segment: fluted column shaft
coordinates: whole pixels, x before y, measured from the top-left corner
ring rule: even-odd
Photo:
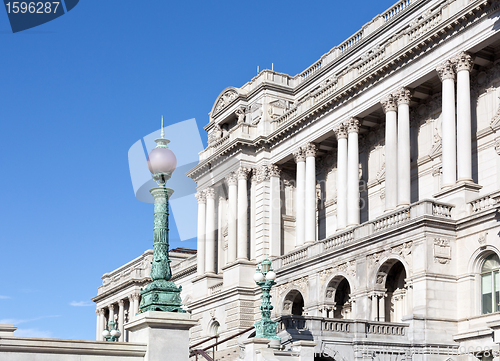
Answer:
[[[104,322],[103,323],[104,310],[102,309],[96,309],[96,319],[97,317],[96,324],[96,340],[99,341],[103,339],[102,333],[103,331],[103,326],[102,326]]]
[[[110,320],[114,322],[114,304],[112,304],[108,306],[109,313],[108,324]],[[105,326],[107,326],[106,324]]]
[[[309,143],[304,146],[304,150],[306,157],[305,196],[305,242],[315,242],[316,238],[316,169],[315,165],[316,147],[313,143]]]
[[[458,180],[463,181],[472,181],[472,150],[471,139],[472,135],[471,130],[471,108],[470,85],[470,74],[473,64],[472,57],[468,54],[462,51],[455,59],[455,64],[457,72],[457,145],[457,166]]]
[[[256,225],[256,188],[257,184],[256,169],[252,169],[251,176],[250,199],[251,204],[250,209],[250,230],[251,228],[250,237],[250,259],[256,259],[256,231],[255,233]]]
[[[398,174],[397,167],[398,163],[397,146],[397,114],[396,112],[397,108],[395,98],[391,95],[389,95],[381,101],[386,117],[385,142],[385,206],[386,210],[394,209],[398,204]]]
[[[276,165],[269,165],[270,183],[270,246],[270,257],[277,257],[281,256],[281,200],[280,177],[280,168]]]
[[[238,195],[237,188],[237,178],[236,174],[232,173],[227,177],[228,189],[228,199],[229,204],[228,213],[228,248],[227,253],[228,255],[227,262],[230,263],[235,261],[237,257],[237,222],[236,218],[237,214],[237,199]]]
[[[347,129],[345,125],[341,124],[334,131],[336,135],[338,143],[337,156],[337,229],[344,229],[347,225],[347,164],[348,152]]]
[[[237,204],[238,210],[237,217],[237,232],[238,236],[237,247],[237,259],[248,259],[248,236],[247,238],[248,226],[247,222],[248,216],[248,205],[247,182],[248,168],[241,167],[238,171],[238,184],[237,189],[238,197]]]
[[[294,154],[295,161],[297,165],[296,178],[296,246],[302,246],[305,242],[305,188],[306,170],[305,155],[302,149],[300,147]]]
[[[409,89],[401,88],[397,94],[398,118],[398,125],[397,129],[398,133],[397,146],[397,169],[398,175],[397,180],[398,184],[398,206],[404,206],[409,205],[411,201],[411,169],[410,146],[410,115],[409,106],[411,94]]]
[[[136,315],[138,313],[140,304],[140,297],[141,297],[139,293],[137,293],[133,295],[134,300],[133,311],[133,315]]]
[[[121,334],[119,338],[119,342],[123,342],[124,338],[124,300],[119,300],[118,305],[119,305],[118,318],[118,328]]]
[[[205,269],[206,273],[215,273],[215,192],[213,188],[210,187],[205,190],[206,200],[206,233],[205,237],[206,241],[206,247],[205,252],[206,256],[205,261]]]
[[[204,191],[199,191],[196,195],[198,202],[198,218],[197,241],[197,276],[203,276],[205,272],[205,243],[206,221],[206,197]]]
[[[359,148],[358,144],[359,120],[355,118],[351,118],[348,122],[347,126],[348,134],[348,146],[347,169],[347,225],[356,225],[360,223],[360,214],[359,205],[360,201],[359,186]]]
[[[437,71],[442,82],[442,175],[442,186],[444,187],[454,185],[456,182],[456,139],[455,116],[455,98],[454,83],[455,75],[452,62],[448,60],[439,67],[438,67]]]

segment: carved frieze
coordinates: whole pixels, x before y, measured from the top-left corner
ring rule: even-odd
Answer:
[[[238,93],[234,90],[228,90],[221,96],[217,103],[215,107],[215,113],[219,112],[226,107],[231,103],[238,97]]]

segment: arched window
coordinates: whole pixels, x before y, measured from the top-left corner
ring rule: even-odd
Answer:
[[[499,303],[500,279],[499,275],[500,261],[497,254],[492,254],[485,259],[481,269],[481,304],[482,314],[486,314],[499,311]]]

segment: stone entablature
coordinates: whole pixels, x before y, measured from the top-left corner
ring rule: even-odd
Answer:
[[[315,76],[306,77],[316,81],[306,82],[309,90],[297,88],[294,104],[282,116],[270,121],[273,125],[270,132],[268,127],[240,130],[234,129],[207,148],[200,156],[200,165],[189,172],[189,176],[196,178],[203,173],[207,163],[237,147],[243,145],[258,148],[264,145],[272,146],[286,135],[289,128],[295,128],[311,116],[342,103],[358,94],[368,82],[372,84],[389,72],[392,72],[394,67],[407,64],[427,52],[424,51],[436,46],[444,39],[455,32],[454,24],[462,23],[461,17],[466,17],[470,23],[478,20],[489,11],[487,0],[478,0],[468,3],[461,0],[451,2],[445,1],[426,1],[415,2],[420,5],[414,11],[413,4],[405,8],[397,18],[402,20],[387,23],[387,28],[379,30],[377,39],[383,39],[383,43],[376,46],[386,49],[384,57],[380,62],[372,64],[372,69],[363,68],[361,72],[358,67],[349,65],[344,71],[335,68],[336,64],[344,66],[350,61],[332,61],[329,66],[313,66]],[[346,55],[347,59],[356,59],[360,52],[370,46],[370,40],[365,36],[354,46],[350,46]],[[248,91],[248,104],[252,104],[252,92]],[[332,77],[331,72],[344,75]],[[385,33],[393,35],[392,37],[381,35]],[[408,20],[409,16],[413,16],[413,21]],[[212,127],[210,122],[206,129]],[[366,54],[370,54],[374,51],[370,50]],[[321,81],[323,75],[326,79]],[[433,10],[428,9],[432,6]]]

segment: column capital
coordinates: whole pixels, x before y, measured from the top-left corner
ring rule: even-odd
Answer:
[[[250,169],[245,167],[240,167],[237,171],[237,176],[239,180],[247,180],[248,175],[250,171]]]
[[[309,157],[314,157],[316,156],[317,148],[315,144],[313,143],[307,143],[306,145],[302,147],[303,151],[305,154],[306,158]]]
[[[206,203],[206,195],[204,191],[203,190],[199,190],[195,195],[198,201],[198,204],[202,204]]]
[[[215,197],[215,191],[213,187],[209,187],[205,190],[205,194],[206,198],[209,198],[214,199]]]
[[[387,96],[383,98],[380,102],[382,106],[384,113],[387,113],[391,111],[397,111],[397,106],[395,97],[391,94],[388,94]]]
[[[358,118],[352,117],[347,122],[347,127],[348,133],[357,133],[359,132],[360,122]]]
[[[343,125],[342,123],[333,129],[333,130],[336,136],[337,140],[342,139],[346,139],[347,137],[347,128],[344,123]]]
[[[281,169],[275,164],[271,164],[269,167],[269,172],[271,177],[280,177],[281,173]]]
[[[268,165],[264,164],[265,165],[261,165],[257,170],[257,172],[256,179],[257,177],[257,182],[269,181],[270,177],[270,170]]]
[[[140,293],[134,293],[133,295],[132,293],[132,298],[136,300],[139,300],[140,298]]]
[[[455,73],[453,63],[451,60],[446,60],[446,61],[436,68],[436,70],[438,74],[441,81],[443,81],[446,79],[455,79]]]
[[[114,304],[110,304],[108,307],[109,310],[112,311],[114,310]]]
[[[122,307],[124,306],[124,300],[122,299],[121,298],[118,302],[119,306]]]
[[[411,91],[407,88],[405,88],[403,87],[398,90],[395,95],[397,102],[398,105],[403,104],[408,104],[410,103],[411,95],[412,95]]]
[[[293,152],[294,159],[296,163],[301,162],[305,162],[306,155],[302,148],[299,147],[298,149]]]
[[[227,177],[226,175],[226,181],[229,186],[233,185],[237,185],[237,178],[238,178],[235,172],[231,172]]]
[[[453,58],[453,62],[455,66],[457,72],[462,71],[462,70],[471,71],[473,66],[473,59],[471,55],[469,53],[462,51]]]
[[[104,315],[105,313],[105,309],[103,308],[99,308],[101,309],[96,310],[99,315]]]
[[[258,181],[258,177],[257,170],[256,168],[252,168],[251,171],[251,176],[250,174],[251,182],[253,183]]]

